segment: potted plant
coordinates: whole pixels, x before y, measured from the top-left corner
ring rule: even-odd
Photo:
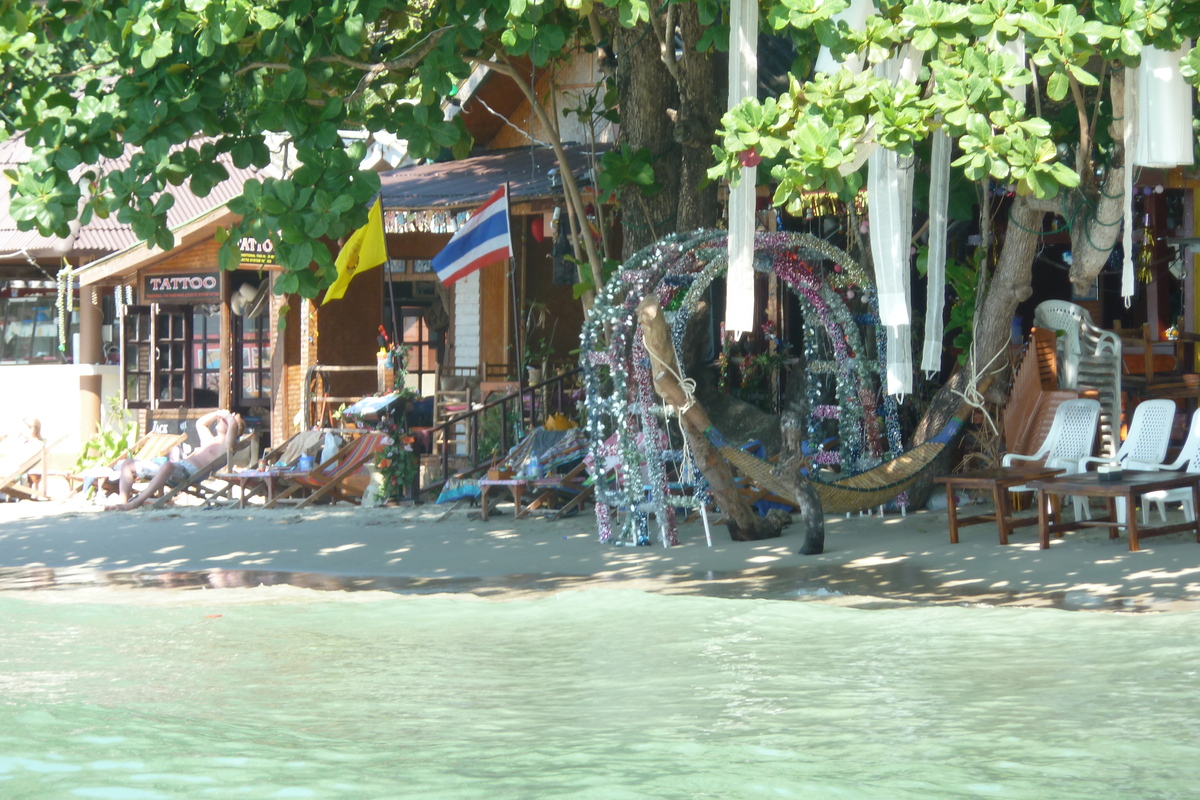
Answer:
[[[540,302],[533,302],[527,307],[524,324],[523,349],[521,356],[521,367],[528,372],[530,386],[539,383],[546,371],[547,362],[554,351],[552,344],[557,326],[556,319],[546,336],[546,324],[549,316],[547,304]]]

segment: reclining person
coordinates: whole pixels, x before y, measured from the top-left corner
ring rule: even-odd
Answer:
[[[130,510],[141,506],[167,485],[177,485],[186,481],[226,452],[234,448],[245,426],[240,416],[229,411],[219,410],[204,415],[196,420],[197,434],[201,445],[185,459],[164,462],[127,459],[115,467],[119,473],[118,494],[120,502],[107,507],[107,510]],[[133,483],[140,478],[150,480],[141,492],[131,498]]]

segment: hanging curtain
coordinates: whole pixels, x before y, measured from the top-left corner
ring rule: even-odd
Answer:
[[[912,392],[912,363],[910,325],[910,256],[912,232],[912,197],[913,179],[912,158],[900,158],[894,151],[879,147],[868,158],[868,191],[870,239],[875,270],[881,323],[887,328],[887,390],[889,394],[904,395]],[[879,76],[894,82],[901,79],[912,82],[920,68],[920,52],[908,46],[901,55],[875,67]]]
[[[725,330],[734,334],[754,329],[754,290],[753,251],[755,227],[756,167],[741,167],[739,184],[730,191],[728,210],[728,264],[725,321]],[[732,109],[746,98],[757,96],[757,61],[758,7],[757,0],[733,0],[730,13],[730,46],[728,62],[728,108]]]
[[[940,372],[943,344],[943,316],[945,297],[945,273],[948,218],[948,202],[951,155],[951,141],[943,130],[939,129],[932,135],[932,155],[930,189],[930,207],[929,244],[927,268],[927,298],[924,345],[921,368],[926,374]]]

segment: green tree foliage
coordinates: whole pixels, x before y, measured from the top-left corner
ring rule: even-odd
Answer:
[[[1036,109],[1012,99],[1006,89],[1029,85],[1031,101],[1040,91],[1049,107],[1067,100],[1084,107],[1086,89],[1099,87],[1102,70],[1138,65],[1144,45],[1175,51],[1200,32],[1200,3],[1193,0],[1119,0],[1069,3],[1052,0],[981,0],[955,3],[932,0],[878,0],[879,14],[870,18],[863,31],[855,31],[833,17],[848,6],[847,0],[783,0],[766,12],[767,23],[776,31],[807,31],[836,56],[860,55],[867,65],[878,65],[908,46],[916,50],[923,63],[917,82],[887,80],[868,68],[856,74],[845,69],[804,82],[793,77],[790,90],[782,97],[747,101],[726,115],[710,176],[736,178],[742,151],[754,149],[772,164],[778,205],[795,205],[803,192],[825,188],[849,196],[863,184],[856,154],[870,140],[906,156],[935,129],[941,128],[957,142],[955,165],[972,181],[991,179],[1016,185],[1018,193],[1048,199],[1090,177],[1059,158],[1058,147],[1064,134]],[[1021,67],[1014,56],[995,47],[1023,36],[1031,64]],[[1185,61],[1192,80],[1200,70],[1200,51],[1193,49]],[[1087,153],[1083,164],[1091,165],[1107,153]]]
[[[594,46],[591,0],[462,0],[453,3],[424,0],[266,0],[0,0],[0,137],[23,133],[32,153],[27,166],[6,176],[14,186],[12,213],[22,228],[66,236],[71,220],[114,215],[146,240],[168,249],[174,242],[165,222],[173,187],[184,185],[201,197],[228,177],[223,158],[241,168],[269,164],[268,134],[287,134],[296,169],[285,178],[250,182],[230,206],[243,220],[222,234],[221,265],[231,269],[238,261],[236,245],[241,237],[272,241],[285,271],[278,290],[312,297],[333,280],[333,256],[327,244],[365,223],[367,202],[380,188],[376,174],[359,169],[362,145],[344,146],[341,130],[386,131],[406,140],[411,157],[435,157],[447,149],[462,157],[472,145],[460,119],[445,120],[441,107],[477,63],[525,58],[541,69],[575,45]],[[644,0],[609,0],[607,12],[627,22],[645,20],[650,12]],[[128,167],[106,172],[96,165],[129,152],[133,154]]]

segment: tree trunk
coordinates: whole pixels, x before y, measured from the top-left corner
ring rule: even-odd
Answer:
[[[680,191],[680,165],[673,124],[665,112],[679,104],[677,87],[661,58],[658,39],[647,23],[631,28],[616,25],[615,38],[618,63],[617,84],[621,113],[620,140],[635,151],[645,147],[651,152],[655,181],[661,190],[648,197],[635,185],[620,190],[624,240],[622,256],[626,258],[675,230],[677,204]]]
[[[1111,73],[1109,86],[1113,120],[1110,127],[1114,150],[1112,165],[1106,172],[1102,189],[1095,191],[1095,182],[1090,175],[1084,175],[1081,188],[1088,191],[1069,193],[1065,209],[1073,223],[1071,238],[1073,259],[1070,271],[1070,278],[1077,294],[1085,294],[1108,260],[1116,241],[1122,230],[1121,222],[1127,209],[1127,200],[1124,193],[1124,177],[1126,166],[1123,132],[1120,122],[1124,117],[1124,92],[1126,73],[1125,68],[1113,68]]]
[[[747,500],[738,490],[728,463],[707,437],[706,432],[712,424],[703,408],[694,397],[689,398],[676,376],[680,374],[667,324],[663,318],[657,298],[651,295],[640,303],[637,309],[638,320],[643,330],[647,350],[652,360],[654,372],[653,378],[655,391],[665,400],[680,411],[682,427],[696,458],[697,464],[721,510],[727,528],[733,541],[751,541],[779,537],[782,525],[778,518],[763,518],[756,515]]]
[[[1005,352],[1011,336],[1011,321],[1017,305],[1032,294],[1032,267],[1045,212],[1026,197],[1018,196],[1011,206],[1007,231],[993,275],[977,317],[973,340],[973,351],[965,365],[956,370],[947,383],[933,398],[913,437],[914,445],[926,441],[939,432],[958,410],[962,402],[962,395],[967,394],[987,375],[996,375],[1009,367]]]
[[[1011,320],[1017,305],[1032,294],[1032,266],[1045,213],[1060,213],[1070,220],[1073,258],[1069,277],[1077,292],[1087,291],[1107,261],[1121,229],[1119,223],[1125,214],[1126,204],[1123,187],[1126,154],[1123,148],[1123,132],[1119,121],[1123,119],[1125,70],[1119,67],[1111,70],[1109,90],[1115,120],[1110,127],[1116,153],[1101,188],[1097,189],[1086,163],[1080,189],[1050,201],[1018,196],[1011,207],[1007,231],[992,280],[979,313],[974,335],[975,361],[959,369],[934,397],[914,436],[914,444],[925,441],[940,431],[961,403],[960,393],[964,393],[986,374],[1006,365],[1002,352],[1009,341]]]
[[[675,125],[674,138],[681,146],[681,166],[677,221],[672,228],[676,232],[715,227],[719,218],[718,181],[711,181],[702,189],[712,158],[712,145],[717,142],[715,131],[719,129],[726,97],[724,66],[715,49],[701,54],[694,46],[704,32],[698,18],[698,7],[694,2],[677,5],[679,26],[683,46],[679,74],[680,106]]]

